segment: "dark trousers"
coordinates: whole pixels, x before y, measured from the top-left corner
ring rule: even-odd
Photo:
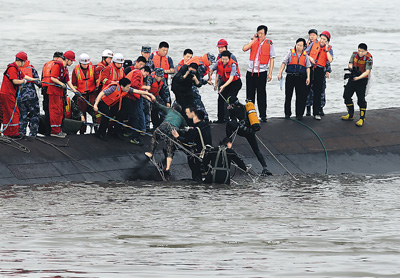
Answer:
[[[233,133],[239,127],[238,132],[238,135],[246,138],[258,160],[263,167],[267,167],[267,165],[263,156],[259,149],[257,139],[254,132],[251,127],[240,127],[238,122],[236,121],[231,121],[227,123],[226,128],[226,137],[230,137]]]
[[[138,130],[142,130],[142,118],[139,117],[139,112],[138,112],[141,108],[141,104],[140,100],[134,100],[130,98],[125,98],[125,104],[127,108],[127,112],[126,115],[128,119],[128,125]],[[135,137],[138,138],[139,134],[138,132],[133,132]]]
[[[240,79],[237,80],[232,82],[219,94],[218,101],[218,121],[228,121],[229,119],[229,114],[226,101],[229,97],[233,96],[237,96],[238,93],[242,87],[242,83]],[[219,84],[222,86],[224,83]]]
[[[321,97],[323,90],[325,75],[325,69],[320,67],[317,67],[311,70],[311,81],[309,86],[307,86],[307,95],[310,93],[311,85],[314,93],[313,100],[313,115],[319,115],[321,110]]]
[[[122,103],[121,110],[119,110],[119,102],[110,107],[102,101],[100,101],[98,105],[99,111],[103,113],[112,118],[112,117],[116,116],[116,120],[122,122],[127,116],[127,112],[126,98],[123,98]],[[102,116],[101,119],[100,125],[97,133],[105,137],[109,122],[109,120],[106,116]],[[116,135],[117,134],[121,133],[122,129],[122,128],[121,124],[115,123],[114,130]]]
[[[43,86],[42,88],[43,104],[43,109],[45,114],[44,129],[44,134],[47,136],[49,136],[51,132],[50,122],[49,109],[49,97],[47,93],[47,86]]]
[[[291,111],[291,102],[293,94],[293,90],[295,89],[296,97],[296,105],[295,103],[296,111],[296,116],[303,116],[305,108],[307,98],[306,83],[306,75],[299,75],[287,74],[286,78],[285,87],[285,103],[284,110],[285,116],[291,116],[292,112]]]
[[[352,97],[355,91],[358,100],[357,103],[360,108],[367,108],[367,103],[365,99],[366,88],[368,81],[367,77],[357,81],[353,81],[349,80],[345,87],[343,96],[345,104],[353,104]]]
[[[201,182],[202,180],[201,166],[201,162],[196,158],[192,156],[188,156],[188,163],[190,168],[192,172],[192,178],[194,181],[198,181]]]
[[[247,71],[246,78],[246,98],[252,101],[255,105],[256,95],[257,93],[257,103],[259,111],[259,116],[262,118],[266,118],[267,100],[266,88],[267,78],[268,72],[252,73]]]

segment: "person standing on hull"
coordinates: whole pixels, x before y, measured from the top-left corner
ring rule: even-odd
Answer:
[[[242,50],[246,51],[250,50],[250,57],[246,77],[246,98],[254,103],[256,99],[256,93],[257,95],[257,101],[260,117],[262,122],[267,122],[267,116],[266,112],[267,108],[267,102],[266,83],[272,81],[272,74],[274,66],[275,52],[272,41],[266,38],[268,28],[264,24],[257,27],[257,32],[254,36],[251,42],[243,46]]]
[[[352,100],[352,96],[356,93],[358,99],[357,103],[360,108],[360,119],[356,122],[356,126],[360,127],[364,125],[365,120],[365,116],[367,105],[365,98],[366,94],[366,89],[372,68],[373,63],[373,59],[372,55],[368,51],[368,46],[364,43],[360,43],[358,46],[358,51],[353,53],[350,59],[348,67],[351,69],[352,73],[345,87],[343,96],[348,112],[347,116],[342,116],[342,120],[349,121],[354,120],[354,105]]]
[[[114,55],[112,51],[108,49],[107,49],[102,52],[102,61],[98,63],[96,67],[95,76],[97,88],[97,92],[100,92],[102,89],[102,84],[99,79],[100,79],[100,75],[103,70],[108,66],[109,66],[112,61]]]
[[[45,120],[45,126],[44,133],[46,136],[50,136],[51,129],[50,125],[49,106],[49,98],[47,92],[48,87],[51,86],[47,83],[51,83],[51,72],[50,74],[51,69],[55,62],[56,61],[62,62],[63,52],[55,52],[53,55],[53,59],[50,61],[44,64],[42,71],[42,95],[43,97],[42,106],[45,113],[44,122]]]
[[[79,65],[76,65],[72,73],[72,83],[77,90],[83,95],[83,99],[79,97],[75,96],[74,101],[83,115],[84,119],[84,122],[87,122],[87,117],[86,113],[90,114],[92,118],[92,122],[95,123],[97,119],[93,109],[84,100],[88,101],[89,103],[93,105],[97,97],[96,91],[95,68],[91,63],[89,55],[83,52],[79,57]],[[81,134],[84,134],[87,126],[83,125],[80,131]]]
[[[124,69],[125,75],[127,75],[132,71],[135,69],[139,69],[143,68],[146,64],[146,58],[142,56],[139,56],[136,60],[133,65],[128,67]]]
[[[198,65],[195,63],[191,63],[190,65],[186,65],[182,66],[178,73],[173,77],[171,86],[171,90],[174,92],[176,101],[183,109],[185,109],[190,106],[193,106],[195,102],[195,97],[192,86],[200,87],[203,85],[199,82],[200,78],[198,71]],[[185,112],[181,115],[187,120]]]
[[[65,116],[62,127],[62,131],[68,135],[76,134],[78,131],[82,130],[83,127],[87,127],[85,125],[86,119],[84,115],[77,105],[74,101],[74,100],[69,97],[66,97],[65,114]]]
[[[205,153],[207,145],[212,146],[212,138],[211,129],[209,125],[204,120],[205,113],[201,110],[196,110],[196,107],[192,106],[187,108],[186,109],[186,114],[188,118],[192,120],[193,126],[188,129],[185,133],[181,135],[181,131],[172,130],[172,135],[178,140],[185,143],[194,143],[194,145],[191,149],[191,151],[202,159],[204,158]],[[202,182],[202,162],[198,158],[191,155],[187,155],[189,166],[192,172],[192,180]]]
[[[315,120],[321,120],[320,111],[321,113],[321,95],[323,91],[323,81],[324,83],[327,62],[331,63],[333,60],[333,52],[332,48],[329,44],[331,36],[329,32],[323,31],[320,35],[320,41],[316,41],[311,43],[306,50],[309,56],[309,58],[313,66],[311,72],[311,80],[310,84],[307,89],[309,93],[311,86],[314,94],[313,101],[313,115]]]
[[[244,105],[240,103],[236,96],[231,96],[227,101],[229,105],[228,106],[229,111],[231,120],[227,123],[226,128],[226,136],[231,137],[235,131],[238,135],[246,138],[258,160],[263,168],[262,175],[272,175],[272,173],[268,170],[267,165],[263,156],[259,149],[254,128],[252,126],[249,121],[248,114]]]
[[[222,141],[219,147],[213,148],[208,151],[203,161],[204,164],[208,169],[204,182],[205,183],[212,183],[225,184],[230,185],[230,169],[232,160],[241,170],[248,172],[250,171],[250,167],[247,167],[244,162],[232,148],[232,142],[231,138],[227,137],[222,140]]]
[[[155,68],[163,68],[164,70],[164,77],[167,83],[168,83],[168,75],[173,73],[174,75],[175,71],[172,58],[167,55],[169,50],[169,45],[166,41],[161,41],[159,45],[158,51],[155,52],[150,55],[149,60],[152,60],[153,64],[153,68],[151,68],[151,71],[154,71]]]
[[[149,58],[151,54],[151,47],[149,46],[142,46],[141,52],[141,56],[145,57],[146,60],[146,64],[145,65],[150,67],[151,69],[154,68],[154,64],[152,60],[149,59]]]
[[[169,178],[170,174],[170,169],[176,148],[172,133],[172,130],[175,130],[185,128],[187,125],[185,120],[181,114],[182,110],[181,106],[176,102],[172,105],[172,109],[157,103],[154,98],[153,103],[157,109],[163,111],[166,116],[164,120],[159,127],[154,130],[152,139],[151,140],[151,148],[150,152],[145,152],[145,155],[150,159],[152,159],[157,146],[160,139],[164,140],[166,144],[166,166],[164,170],[164,175]]]
[[[218,57],[217,55],[217,59],[218,61],[221,57],[222,52],[227,51],[228,49],[228,42],[224,39],[220,39],[217,43],[218,53],[219,51]],[[236,63],[237,61],[237,59],[234,54],[231,53],[231,57]]]
[[[2,132],[4,136],[7,136],[12,138],[19,139],[24,135],[19,133],[19,126],[20,114],[17,104],[16,106],[17,96],[20,85],[25,84],[29,81],[33,81],[38,82],[30,76],[25,75],[21,70],[28,58],[26,52],[18,52],[15,57],[15,62],[9,64],[4,72],[3,79],[0,91],[0,96],[1,104],[3,112],[3,128]]]
[[[156,98],[157,102],[169,108],[171,107],[171,101],[169,89],[164,77],[164,70],[161,68],[156,68],[155,71],[150,74],[147,79],[147,86],[150,87],[149,92],[153,94]],[[157,109],[155,105],[151,104],[151,121],[153,125],[153,130],[159,126],[163,120],[164,120],[165,116],[162,112]]]
[[[310,70],[311,64],[305,49],[306,42],[304,38],[299,38],[296,42],[295,48],[290,50],[285,57],[280,68],[278,76],[278,80],[281,80],[283,71],[286,68],[285,97],[285,103],[284,108],[285,118],[289,119],[292,113],[291,110],[291,102],[293,94],[293,88],[296,92],[296,117],[298,120],[302,120],[306,103],[307,95],[306,86],[308,86],[310,82]]]
[[[79,94],[72,84],[69,78],[68,67],[72,65],[75,60],[75,53],[72,51],[68,51],[64,53],[62,58],[62,62],[56,61],[51,70],[51,76],[50,78],[53,85],[48,87],[47,92],[49,96],[49,111],[51,130],[51,136],[62,138],[66,138],[66,133],[61,131],[61,127],[64,115],[64,104],[63,99],[67,90],[67,84],[74,93]]]
[[[187,63],[193,56],[193,51],[190,49],[185,49],[183,53],[183,59],[177,64],[176,68],[176,72],[178,72],[182,66],[186,64],[186,65],[189,63]]]
[[[20,88],[20,96],[18,100],[18,107],[20,112],[19,129],[19,133],[25,136],[28,123],[29,121],[30,136],[36,137],[39,129],[39,120],[40,110],[39,101],[36,90],[35,84],[39,87],[41,87],[41,82],[38,73],[32,64],[31,65],[28,59],[21,68],[21,70],[25,76],[30,76],[38,80],[33,83],[22,84]]]
[[[234,96],[236,97],[238,93],[242,87],[241,77],[239,69],[238,63],[233,60],[229,51],[225,51],[221,53],[221,58],[217,62],[212,68],[211,75],[213,71],[217,71],[217,74],[215,83],[214,90],[218,90],[218,111],[217,116],[218,118],[217,123],[222,123],[226,122],[226,118],[229,118],[225,114],[226,101],[229,97]],[[219,90],[217,85],[218,83],[218,79],[223,81],[220,84]]]

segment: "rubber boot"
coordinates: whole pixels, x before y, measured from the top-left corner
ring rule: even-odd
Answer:
[[[356,122],[356,126],[360,127],[363,126],[365,119],[366,108],[360,108],[360,120]]]
[[[354,105],[352,104],[347,104],[346,107],[347,105],[348,114],[344,116],[341,117],[342,120],[347,121],[353,121],[354,119]]]
[[[311,106],[307,106],[306,109],[306,116],[311,116]]]

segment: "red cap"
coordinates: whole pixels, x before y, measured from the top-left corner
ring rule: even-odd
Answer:
[[[217,47],[224,47],[228,45],[228,42],[224,39],[220,39],[217,44]]]
[[[329,32],[328,31],[324,31],[322,32],[321,32],[320,36],[324,35],[325,36],[327,37],[328,41],[330,41],[331,36]]]
[[[67,51],[64,53],[64,57],[72,61],[75,61],[75,53],[72,51]]]
[[[16,58],[21,59],[19,60],[26,61],[28,59],[27,56],[28,55],[24,52],[19,52],[16,54]]]

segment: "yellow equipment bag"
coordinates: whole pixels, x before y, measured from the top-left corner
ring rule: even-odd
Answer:
[[[247,101],[246,105],[245,106],[247,113],[248,118],[251,126],[254,131],[259,131],[261,128],[260,122],[256,111],[254,103],[250,102],[252,101]]]

